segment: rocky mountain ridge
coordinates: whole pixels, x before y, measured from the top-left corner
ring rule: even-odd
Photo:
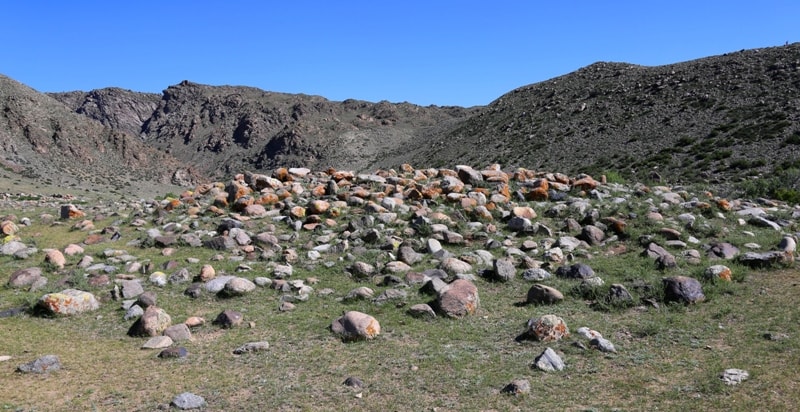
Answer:
[[[183,183],[191,183],[193,172],[174,157],[149,147],[137,137],[131,135],[122,130],[106,126],[83,115],[74,112],[58,101],[6,77],[0,75],[0,106],[2,110],[0,121],[0,162],[6,170],[21,176],[36,179],[55,186],[64,186],[95,182],[120,187],[131,186],[142,181],[157,183],[167,183],[177,175],[187,177]]]
[[[41,177],[64,169],[95,176],[133,175],[138,182],[157,181],[188,185],[203,179],[222,179],[242,170],[267,171],[282,167],[334,168],[361,171],[395,167],[407,163],[422,167],[456,164],[500,164],[509,171],[517,167],[589,174],[613,173],[639,180],[725,184],[778,173],[797,167],[800,150],[800,43],[749,50],[657,67],[599,62],[560,77],[515,89],[484,107],[423,107],[407,103],[351,101],[333,102],[319,96],[282,94],[241,86],[208,86],[185,81],[167,88],[161,95],[111,88],[92,91],[42,94],[1,76],[0,87],[4,110],[0,130],[3,163],[10,169]],[[130,185],[128,177],[119,183]]]

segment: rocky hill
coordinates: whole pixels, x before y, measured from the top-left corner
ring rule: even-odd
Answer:
[[[800,148],[800,43],[785,46],[738,52],[659,67],[645,67],[622,63],[599,62],[558,78],[516,89],[499,98],[479,113],[440,135],[432,145],[413,145],[419,149],[408,159],[417,164],[428,162],[433,165],[461,162],[469,164],[500,163],[507,166],[523,166],[571,173],[613,171],[640,178],[660,177],[670,181],[698,181],[724,182],[795,166]]]
[[[123,189],[143,182],[161,183],[192,183],[194,174],[190,169],[171,156],[148,146],[137,137],[132,136],[121,129],[109,127],[72,111],[54,98],[40,93],[5,76],[0,76],[0,106],[2,110],[0,117],[0,163],[6,169],[20,176],[30,178],[56,186],[71,186],[96,184]]]
[[[220,178],[240,170],[262,170],[285,166],[333,167],[359,170],[369,168],[388,152],[402,148],[415,137],[426,134],[428,129],[464,119],[478,110],[455,107],[422,107],[406,103],[394,104],[387,102],[374,103],[354,100],[334,102],[318,96],[296,95],[269,92],[254,88],[238,86],[209,86],[186,81],[165,89],[162,96],[130,92],[115,88],[99,90],[88,93],[78,92],[51,94],[73,109],[102,123],[142,137],[145,143],[192,165],[206,175]]]
[[[785,46],[741,51],[658,67],[600,62],[554,79],[514,89],[485,107],[423,107],[407,103],[351,101],[336,102],[317,96],[275,93],[249,87],[201,85],[187,81],[169,87],[160,95],[111,88],[86,92],[42,94],[2,76],[4,114],[0,129],[3,162],[10,168],[24,168],[29,175],[47,175],[56,170],[88,170],[102,165],[123,164],[144,180],[169,180],[179,171],[176,183],[191,181],[191,174],[217,180],[242,170],[263,171],[292,166],[368,171],[407,164],[436,167],[457,164],[485,165],[498,163],[508,170],[519,167],[568,173],[616,174],[633,179],[672,182],[701,181],[714,184],[742,181],[757,176],[778,176],[790,186],[800,186],[785,170],[797,168],[800,151],[800,43]]]

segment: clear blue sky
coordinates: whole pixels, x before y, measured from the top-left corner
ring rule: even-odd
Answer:
[[[800,40],[800,1],[686,0],[660,1],[471,1],[428,0],[380,1],[316,1],[298,0],[266,1],[222,0],[216,1],[8,0],[0,2],[0,72],[41,92],[85,90],[114,86],[144,92],[158,92],[183,80],[212,85],[245,85],[278,92],[314,94],[338,101],[348,99],[465,106],[484,105],[515,88],[563,75],[600,60],[653,66],[674,63],[746,49],[776,46]]]

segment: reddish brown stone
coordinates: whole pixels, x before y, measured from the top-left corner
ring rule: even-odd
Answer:
[[[583,191],[590,191],[595,189],[599,184],[597,181],[590,176],[586,176],[573,182],[573,187]]]

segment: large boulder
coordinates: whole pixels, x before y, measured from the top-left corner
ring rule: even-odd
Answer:
[[[560,302],[564,299],[563,294],[555,288],[541,284],[535,284],[528,290],[526,303],[531,304],[552,304]]]
[[[171,317],[162,309],[155,306],[149,306],[144,313],[130,328],[127,335],[134,337],[152,337],[161,335],[171,324]]]
[[[516,275],[516,268],[513,260],[509,258],[502,258],[494,260],[492,275],[494,280],[500,282],[505,282],[510,281],[514,279]]]
[[[33,285],[45,278],[43,277],[41,268],[37,267],[32,267],[28,268],[20,269],[12,273],[7,283],[9,287],[16,288],[24,287]]]
[[[332,332],[342,337],[343,340],[348,341],[356,340],[373,339],[380,334],[380,325],[378,321],[370,315],[356,311],[349,311],[333,321],[330,327]]]
[[[446,286],[439,294],[437,300],[437,304],[440,311],[446,316],[453,318],[460,318],[469,315],[474,314],[479,306],[479,297],[477,288],[471,281],[464,279],[457,279]]]
[[[440,265],[440,269],[444,270],[449,274],[454,276],[461,274],[470,274],[473,270],[472,266],[468,263],[460,259],[452,257],[450,257],[443,260]]]
[[[664,298],[665,302],[676,302],[689,304],[705,301],[701,283],[696,279],[684,276],[675,276],[662,279],[664,287]]]
[[[99,304],[94,295],[89,292],[73,289],[67,289],[60,292],[47,294],[41,297],[37,304],[37,309],[45,314],[54,315],[73,315],[95,310],[99,308]]]
[[[581,263],[576,263],[569,266],[563,266],[559,267],[556,271],[556,276],[563,278],[574,279],[586,279],[590,278],[595,277],[595,273],[591,267],[585,264]]]
[[[569,336],[569,330],[563,319],[555,315],[545,315],[538,318],[533,318],[528,321],[527,328],[525,335],[539,341],[557,341]]]

